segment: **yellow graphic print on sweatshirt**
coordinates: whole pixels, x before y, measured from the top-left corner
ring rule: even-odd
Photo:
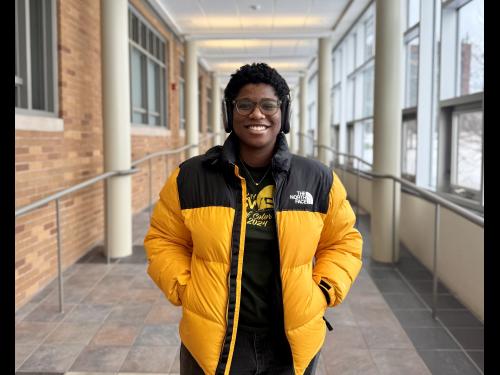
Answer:
[[[271,220],[274,214],[273,210],[274,206],[273,200],[275,185],[267,185],[257,194],[251,193],[247,193],[247,225],[252,225],[258,227],[268,227],[272,224]]]

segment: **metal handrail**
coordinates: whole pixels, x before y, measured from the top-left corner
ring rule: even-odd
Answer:
[[[375,178],[392,179],[393,183],[393,235],[392,262],[395,266],[396,260],[396,248],[399,242],[396,238],[395,221],[396,214],[395,213],[396,204],[395,200],[396,194],[396,182],[416,192],[425,199],[435,204],[435,209],[433,267],[433,288],[432,317],[436,320],[437,312],[437,288],[438,284],[437,267],[438,248],[440,228],[439,224],[440,218],[440,208],[442,206],[470,221],[471,222],[484,228],[484,218],[469,211],[433,193],[421,188],[411,182],[396,176],[389,174],[385,174],[362,170],[359,169],[359,162],[373,167],[371,164],[356,156],[339,152],[333,148],[325,145],[314,144],[314,147],[328,150],[338,155],[342,155],[352,159],[356,159],[358,162],[357,168],[352,167],[351,169],[356,172],[356,221],[358,216],[359,202],[359,180],[360,174],[365,174]],[[343,172],[345,175],[346,167],[346,163],[343,163]]]
[[[149,200],[149,208],[151,214],[152,200],[152,174],[151,161],[154,157],[163,156],[168,157],[194,147],[199,146],[201,142],[204,142],[222,133],[222,132],[210,134],[197,144],[193,145],[188,145],[172,150],[166,150],[153,153],[146,156],[131,163],[132,169],[106,172],[90,179],[82,182],[41,199],[22,207],[15,211],[15,218],[22,216],[36,209],[44,206],[55,200],[56,204],[57,249],[58,275],[59,305],[60,313],[63,313],[63,296],[62,255],[61,228],[60,221],[60,206],[59,202],[61,198],[101,181],[107,181],[109,178],[117,176],[124,176],[136,173],[140,170],[134,167],[146,161],[149,161],[149,189],[150,193]],[[110,264],[109,252],[107,252],[107,264]]]

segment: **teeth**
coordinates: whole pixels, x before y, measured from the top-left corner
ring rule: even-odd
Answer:
[[[265,130],[266,128],[266,126],[250,126],[247,128],[254,130]]]

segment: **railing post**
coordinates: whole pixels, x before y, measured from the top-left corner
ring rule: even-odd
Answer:
[[[397,180],[393,179],[393,212],[392,217],[393,239],[392,260],[393,265],[395,266],[396,260],[396,245],[397,247],[396,230],[395,222],[396,214],[396,181]]]
[[[57,252],[58,272],[58,276],[59,298],[59,309],[60,313],[63,313],[63,283],[62,274],[61,255],[62,251],[61,250],[61,241],[60,218],[60,214],[59,199],[56,199],[56,215],[57,237]]]
[[[439,232],[440,210],[440,206],[438,202],[435,207],[435,225],[434,242],[433,277],[433,296],[432,311],[432,315],[433,319],[436,319],[437,309],[437,289],[438,285],[437,266],[437,252],[439,237]]]
[[[152,159],[151,157],[148,161],[149,167],[149,206],[149,210],[150,218],[152,215],[152,175]]]

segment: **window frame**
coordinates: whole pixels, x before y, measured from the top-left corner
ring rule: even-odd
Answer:
[[[58,37],[57,16],[57,2],[54,0],[43,0],[42,9],[43,47],[43,52],[44,68],[43,72],[44,94],[42,99],[44,103],[44,109],[33,109],[33,87],[32,62],[33,46],[31,38],[31,9],[29,0],[15,0],[15,7],[16,12],[15,23],[15,74],[15,86],[19,88],[19,94],[14,94],[20,97],[20,102],[22,94],[26,96],[26,107],[22,106],[15,106],[15,114],[43,117],[59,118],[58,64],[57,41]],[[22,1],[24,12],[21,16],[19,6]],[[25,94],[21,93],[25,84]],[[18,23],[18,20],[23,17],[22,22]],[[24,25],[24,31],[19,31]]]
[[[139,126],[170,129],[168,114],[168,61],[169,41],[162,36],[134,7],[129,4],[128,11],[129,32],[128,37],[129,46],[130,80],[130,121],[132,126]],[[132,56],[134,51],[138,52],[141,62],[140,83],[141,87],[141,100],[145,108],[134,107]],[[158,79],[155,79],[155,72],[153,76],[154,82],[159,84],[155,86],[155,99],[159,105],[158,111],[153,111],[149,109],[150,100],[149,96],[150,66],[151,62],[153,65],[153,69],[158,71]],[[137,20],[137,42],[134,38],[134,21]],[[134,121],[134,114],[139,114],[142,118],[142,122]],[[151,116],[158,118],[159,124],[150,123]],[[147,35],[142,35],[144,30]],[[163,61],[159,59],[163,57]]]

